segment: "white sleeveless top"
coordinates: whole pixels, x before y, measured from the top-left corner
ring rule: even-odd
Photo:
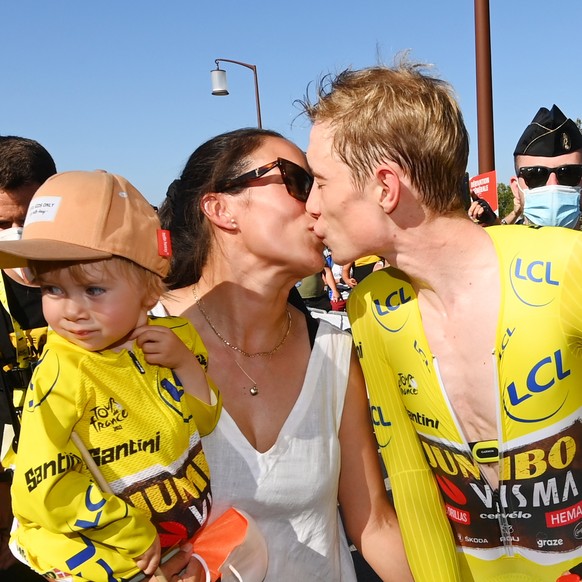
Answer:
[[[266,582],[356,582],[354,567],[337,507],[338,485],[340,469],[340,445],[338,436],[346,392],[352,342],[351,336],[321,320],[301,392],[271,449],[261,454],[252,447],[224,408],[217,426],[213,432],[203,438],[203,446],[210,468],[213,503],[210,522],[232,506],[245,511],[255,519],[266,540],[269,554],[269,563]]]

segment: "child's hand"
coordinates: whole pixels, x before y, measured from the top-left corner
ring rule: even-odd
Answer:
[[[131,337],[142,350],[146,360],[149,364],[162,366],[167,368],[174,369],[178,368],[186,361],[192,358],[192,354],[180,338],[170,329],[165,327],[152,325],[144,325],[135,329]]]
[[[146,574],[150,575],[155,572],[159,564],[161,556],[161,545],[159,536],[156,536],[155,540],[146,552],[136,558],[135,561],[138,567]]]
[[[192,557],[192,548],[190,544],[186,544],[177,554],[173,556],[165,563],[160,565],[160,569],[169,582],[203,582],[207,579],[204,569],[201,564],[196,558]],[[159,578],[154,575],[150,578],[147,578],[148,582],[159,582]]]
[[[170,329],[165,327],[152,325],[146,325],[136,328],[130,338],[142,349],[146,361],[152,365],[157,365],[172,369],[187,393],[207,403],[211,402],[210,390],[203,369],[195,356],[175,333]]]

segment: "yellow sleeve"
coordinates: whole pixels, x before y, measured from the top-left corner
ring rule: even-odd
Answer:
[[[355,344],[359,355],[369,394],[372,419],[381,454],[391,483],[395,506],[410,567],[415,579],[419,581],[430,580],[434,582],[455,582],[461,580],[453,535],[433,473],[427,462],[419,440],[402,401],[392,370],[386,357],[381,335],[378,331],[365,299],[355,290],[349,299],[348,310]]]
[[[186,393],[185,394],[186,402],[190,409],[195,420],[200,436],[206,436],[214,430],[219,419],[222,407],[222,402],[220,392],[212,380],[206,376],[211,392],[211,402],[208,404]]]
[[[210,405],[186,393],[185,392],[186,401],[191,411],[196,423],[199,432],[201,436],[205,436],[214,430],[219,418],[222,407],[222,402],[220,393],[217,387],[211,379],[206,375],[207,381],[211,391],[211,400]],[[205,373],[207,372],[208,364],[208,352],[200,336],[192,324],[187,319],[180,317],[167,317],[163,318],[156,318],[151,321],[158,325],[166,325],[172,329],[195,355],[202,367]]]
[[[122,554],[132,558],[141,555],[151,544],[158,534],[146,515],[114,495],[102,493],[87,472],[79,451],[71,441],[71,434],[81,415],[83,404],[83,380],[78,373],[78,360],[59,350],[47,350],[42,361],[36,369],[27,391],[12,490],[14,515],[22,525],[21,540],[25,541],[27,527],[63,534],[63,545],[68,537],[78,534],[114,547]]]

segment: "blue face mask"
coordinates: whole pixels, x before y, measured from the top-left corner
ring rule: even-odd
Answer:
[[[537,188],[521,190],[524,196],[524,215],[530,223],[540,226],[558,226],[572,228],[576,226],[581,213],[580,208],[580,196],[581,188],[561,185],[549,185]]]

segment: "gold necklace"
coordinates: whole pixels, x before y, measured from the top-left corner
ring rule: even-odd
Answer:
[[[247,378],[252,382],[252,386],[249,388],[249,392],[251,396],[255,396],[259,394],[259,390],[256,382],[242,367],[237,360],[233,358],[234,362]],[[243,387],[244,391],[245,387]]]
[[[247,352],[241,348],[233,344],[223,337],[213,324],[204,308],[200,299],[197,295],[195,290],[193,287],[192,291],[195,303],[209,326],[219,339],[227,346],[248,358],[252,358],[266,356],[270,357],[278,351],[283,345],[290,334],[292,322],[291,314],[288,308],[286,310],[288,322],[287,328],[285,333],[279,342],[272,350],[253,353]],[[240,369],[246,374],[242,368]],[[248,377],[254,382],[252,378]]]

